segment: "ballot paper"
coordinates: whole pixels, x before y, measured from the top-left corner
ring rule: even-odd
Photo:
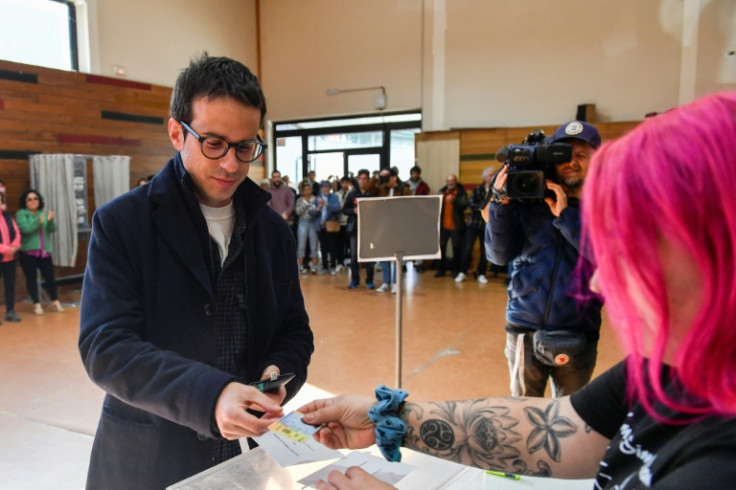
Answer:
[[[312,438],[300,443],[281,434],[276,432],[271,431],[261,436],[254,439],[259,445],[264,450],[283,467],[299,464],[340,458],[344,455],[338,451],[329,449]]]
[[[333,470],[337,470],[343,473],[350,467],[355,466],[360,467],[368,473],[382,481],[392,485],[396,484],[416,467],[408,464],[393,462],[389,462],[382,458],[358,451],[354,451],[337,461],[305,477],[301,478],[298,482],[306,486],[315,487],[318,481],[322,480],[327,481],[328,474]]]
[[[302,420],[303,414],[297,411],[290,413],[268,426],[269,430],[279,433],[297,442],[301,443],[310,439],[321,427],[307,424]]]

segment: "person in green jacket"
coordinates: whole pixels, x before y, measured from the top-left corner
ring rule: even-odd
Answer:
[[[45,286],[51,300],[53,310],[59,312],[65,311],[58,300],[57,289],[54,274],[54,267],[52,259],[52,247],[48,236],[56,230],[55,213],[50,210],[44,210],[44,199],[35,189],[27,189],[22,193],[19,203],[19,209],[16,215],[16,222],[21,234],[21,244],[18,256],[20,264],[26,278],[26,284],[28,292],[34,304],[34,314],[43,315],[44,311],[40,303],[37,276],[39,270],[45,282]]]

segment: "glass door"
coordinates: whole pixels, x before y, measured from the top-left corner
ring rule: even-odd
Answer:
[[[370,173],[371,176],[374,171],[379,171],[381,159],[380,153],[352,153],[346,152],[346,164],[347,170],[346,175],[350,175],[356,177],[359,170],[363,169],[367,169]]]
[[[331,180],[335,178],[339,180],[344,174],[344,153],[339,152],[332,152],[312,153],[308,155],[308,171],[314,171],[317,183],[324,180]]]

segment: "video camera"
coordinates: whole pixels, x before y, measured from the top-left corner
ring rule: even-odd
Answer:
[[[545,180],[557,181],[556,165],[570,161],[572,157],[572,145],[565,143],[545,143],[546,139],[545,134],[541,129],[530,132],[521,144],[508,145],[500,149],[496,155],[497,161],[508,164],[507,179],[504,190],[508,197],[512,199],[541,199],[545,198],[546,186]]]

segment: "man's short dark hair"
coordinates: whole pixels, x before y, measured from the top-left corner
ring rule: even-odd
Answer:
[[[191,124],[192,114],[192,102],[202,97],[214,98],[226,96],[231,97],[244,104],[260,110],[262,125],[266,111],[266,102],[260,85],[255,75],[243,64],[235,60],[224,57],[211,57],[205,52],[197,59],[192,60],[187,68],[180,73],[173,90],[170,104],[171,118]]]
[[[368,170],[366,169],[360,169],[357,174],[358,176],[362,175],[366,175],[366,176],[370,177],[370,174]]]
[[[421,168],[418,166],[414,166],[410,169],[410,173],[414,173],[415,172],[419,174],[421,174]]]
[[[277,172],[280,176],[281,174],[282,173],[278,170],[273,170],[271,174],[273,178],[274,174],[277,174]]]

